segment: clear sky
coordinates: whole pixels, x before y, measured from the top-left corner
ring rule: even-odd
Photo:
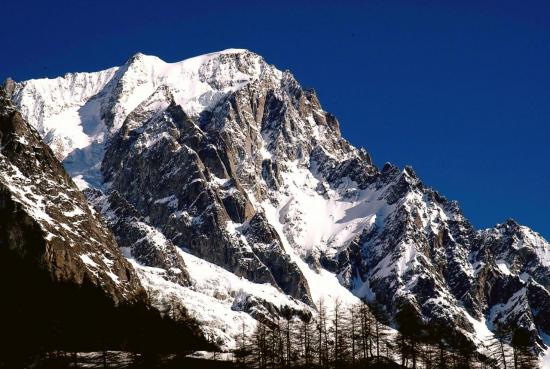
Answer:
[[[0,33],[0,78],[10,76],[17,80],[58,75],[74,71],[93,71],[121,64],[137,51],[156,55],[167,61],[176,61],[204,53],[229,48],[247,48],[260,54],[281,69],[290,69],[304,86],[316,88],[324,108],[339,117],[343,135],[356,145],[365,147],[379,166],[388,161],[401,166],[410,164],[427,185],[434,187],[447,197],[459,201],[466,216],[478,227],[489,227],[511,217],[550,238],[550,1],[449,1],[254,1],[159,1],[23,1],[0,0],[2,17]]]

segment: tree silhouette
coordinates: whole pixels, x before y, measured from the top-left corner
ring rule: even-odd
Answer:
[[[419,313],[412,304],[404,304],[396,315],[396,322],[399,332],[397,339],[397,344],[400,351],[401,365],[405,366],[409,358],[412,362],[412,368],[416,369],[419,353],[419,345],[422,332],[424,327]]]
[[[531,350],[531,345],[532,345],[530,333],[526,328],[518,327],[513,331],[512,336],[511,345],[513,349],[513,353],[514,369],[529,369],[537,367],[536,356]]]
[[[510,355],[509,348],[505,341],[510,340],[508,332],[499,324],[495,324],[494,338],[488,340],[488,353],[491,358],[495,361],[495,365],[504,369],[508,369],[508,363]]]
[[[385,342],[388,333],[386,328],[389,324],[389,320],[386,313],[385,309],[381,304],[377,303],[370,304],[370,309],[372,313],[370,320],[372,327],[372,335],[375,345],[376,358],[379,359],[381,355],[382,349],[382,343]],[[373,357],[372,349],[372,344],[370,345],[371,355]],[[388,348],[387,346],[392,344],[386,343],[386,348]]]

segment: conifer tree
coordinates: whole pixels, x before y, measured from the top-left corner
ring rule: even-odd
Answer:
[[[537,367],[537,358],[535,354],[531,351],[531,341],[529,333],[527,329],[517,327],[513,332],[512,336],[511,345],[513,349],[513,355],[514,369],[533,369]]]

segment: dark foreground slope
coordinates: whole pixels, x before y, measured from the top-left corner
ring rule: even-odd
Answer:
[[[148,298],[132,266],[120,253],[114,238],[97,213],[88,204],[47,145],[43,144],[38,134],[22,118],[0,90],[0,290],[2,295],[0,307],[0,323],[2,334],[0,349],[0,367],[15,368],[40,359],[44,353],[55,350],[76,351],[122,349],[144,353],[192,350],[206,346],[196,327],[183,310],[178,312],[179,323],[161,316],[159,312],[149,307]]]

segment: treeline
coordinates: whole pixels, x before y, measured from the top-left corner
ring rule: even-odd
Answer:
[[[520,330],[499,334],[484,344],[481,351],[461,335],[456,333],[456,328],[424,324],[418,311],[411,305],[404,305],[397,314],[394,322],[398,330],[392,332],[388,327],[389,321],[383,308],[377,305],[358,304],[348,307],[336,300],[329,309],[326,303],[322,300],[317,303],[317,315],[315,319],[310,315],[295,316],[289,311],[283,309],[280,319],[260,321],[252,334],[247,334],[244,328],[236,339],[235,359],[240,367],[267,369],[284,368],[348,368],[371,367],[385,368],[466,369],[481,368],[528,369],[537,367],[536,357],[530,350],[529,337],[525,331]]]
[[[53,282],[48,273],[23,260],[9,249],[0,247],[0,291],[2,291],[2,301],[0,305],[0,325],[3,339],[0,348],[0,369],[14,369],[30,367],[36,367],[52,359],[60,359],[70,362],[77,362],[77,352],[104,352],[103,359],[106,364],[109,350],[135,353],[135,357],[141,360],[154,361],[159,355],[167,353],[186,353],[198,350],[208,350],[214,348],[202,335],[195,321],[187,316],[183,309],[173,309],[162,314],[144,301],[117,305],[99,288],[90,282],[85,281],[80,285],[67,282]]]
[[[533,353],[532,348],[534,342],[531,341],[531,336],[527,330],[523,328],[517,328],[512,330],[503,328],[502,326],[497,326],[494,337],[486,340],[483,345],[483,352],[494,361],[495,367],[507,369],[524,369],[537,368],[537,356]]]

